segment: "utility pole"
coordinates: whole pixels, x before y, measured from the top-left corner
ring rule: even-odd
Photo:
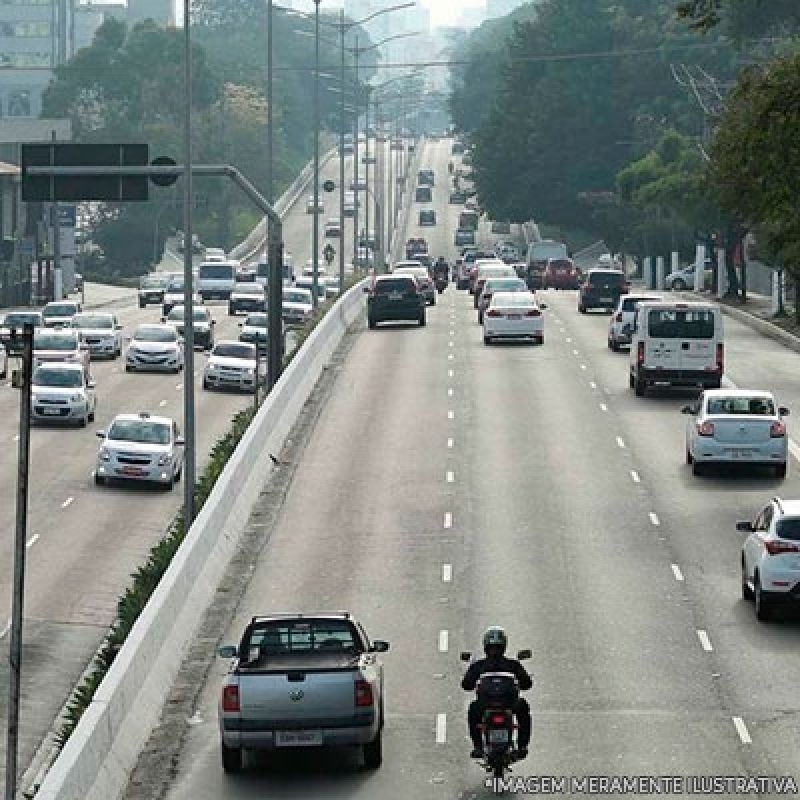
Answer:
[[[345,32],[344,11],[343,8],[340,12],[340,21],[339,25],[341,53],[340,74],[341,103],[340,108],[340,132],[339,143],[340,151],[339,174],[339,218],[340,222],[339,243],[339,288],[340,296],[344,293],[345,279],[345,229],[344,218],[345,176],[344,135],[346,122],[345,107]]]
[[[354,157],[353,186],[354,193],[353,242],[353,264],[355,272],[358,250],[358,231],[359,209],[358,177],[359,171],[358,164],[359,154],[358,142],[359,130],[359,82],[358,84],[359,59],[358,36],[355,36],[355,46],[353,51],[354,59],[355,78],[353,95],[354,113]]]
[[[319,87],[320,52],[319,22],[320,8],[320,0],[314,0],[315,6],[315,62],[314,85],[314,192],[313,202],[314,206],[312,217],[312,282],[313,308],[317,309],[319,302],[319,215],[318,211],[319,201],[319,167],[320,134]]]

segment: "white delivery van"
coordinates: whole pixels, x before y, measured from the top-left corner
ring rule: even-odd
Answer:
[[[199,265],[197,283],[197,291],[203,301],[216,298],[228,301],[236,281],[236,273],[240,265],[238,261],[228,261],[224,262],[206,262]]]
[[[643,396],[648,387],[659,385],[685,387],[720,388],[724,367],[724,340],[722,315],[719,305],[703,302],[662,302],[641,302],[635,319],[630,351],[629,382],[637,396]]]

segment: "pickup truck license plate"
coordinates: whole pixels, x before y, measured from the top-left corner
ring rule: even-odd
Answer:
[[[509,738],[509,732],[505,729],[493,729],[488,732],[489,736],[488,737],[490,743],[504,743],[508,742]]]
[[[282,731],[276,732],[276,746],[281,747],[316,746],[322,745],[322,732],[318,730],[316,731]]]
[[[122,470],[122,474],[128,476],[139,476],[145,474],[144,470],[134,467],[124,467]]]
[[[521,315],[519,314],[508,314],[507,317],[510,320],[519,320],[521,319]]]
[[[392,300],[401,300],[403,295],[399,292],[391,292],[388,297]]]

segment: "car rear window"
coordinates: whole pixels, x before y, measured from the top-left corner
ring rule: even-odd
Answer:
[[[276,656],[289,653],[309,654],[319,652],[335,652],[348,651],[352,652],[360,650],[352,625],[346,620],[305,620],[301,621],[289,620],[282,620],[252,627],[242,646],[243,655],[252,661],[262,657]]]
[[[714,338],[715,324],[714,313],[708,310],[654,309],[649,312],[648,321],[650,336],[657,338],[707,339]]]
[[[736,396],[732,397],[713,397],[708,400],[707,409],[709,414],[726,414],[770,416],[775,416],[775,408],[771,399],[763,397],[751,397]]]
[[[624,275],[620,272],[589,272],[589,282],[590,286],[605,287],[620,287],[624,282]]]
[[[800,518],[782,518],[776,524],[776,533],[780,538],[795,541],[800,541]]]
[[[375,294],[388,294],[392,292],[407,292],[415,290],[415,285],[411,279],[397,278],[378,281],[375,285],[374,290]]]

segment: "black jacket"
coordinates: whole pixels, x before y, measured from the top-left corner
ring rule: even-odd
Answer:
[[[462,681],[462,688],[467,691],[475,690],[480,676],[488,672],[508,672],[514,674],[518,682],[521,692],[531,689],[533,685],[532,679],[520,661],[503,656],[487,657],[475,661],[468,668]]]

